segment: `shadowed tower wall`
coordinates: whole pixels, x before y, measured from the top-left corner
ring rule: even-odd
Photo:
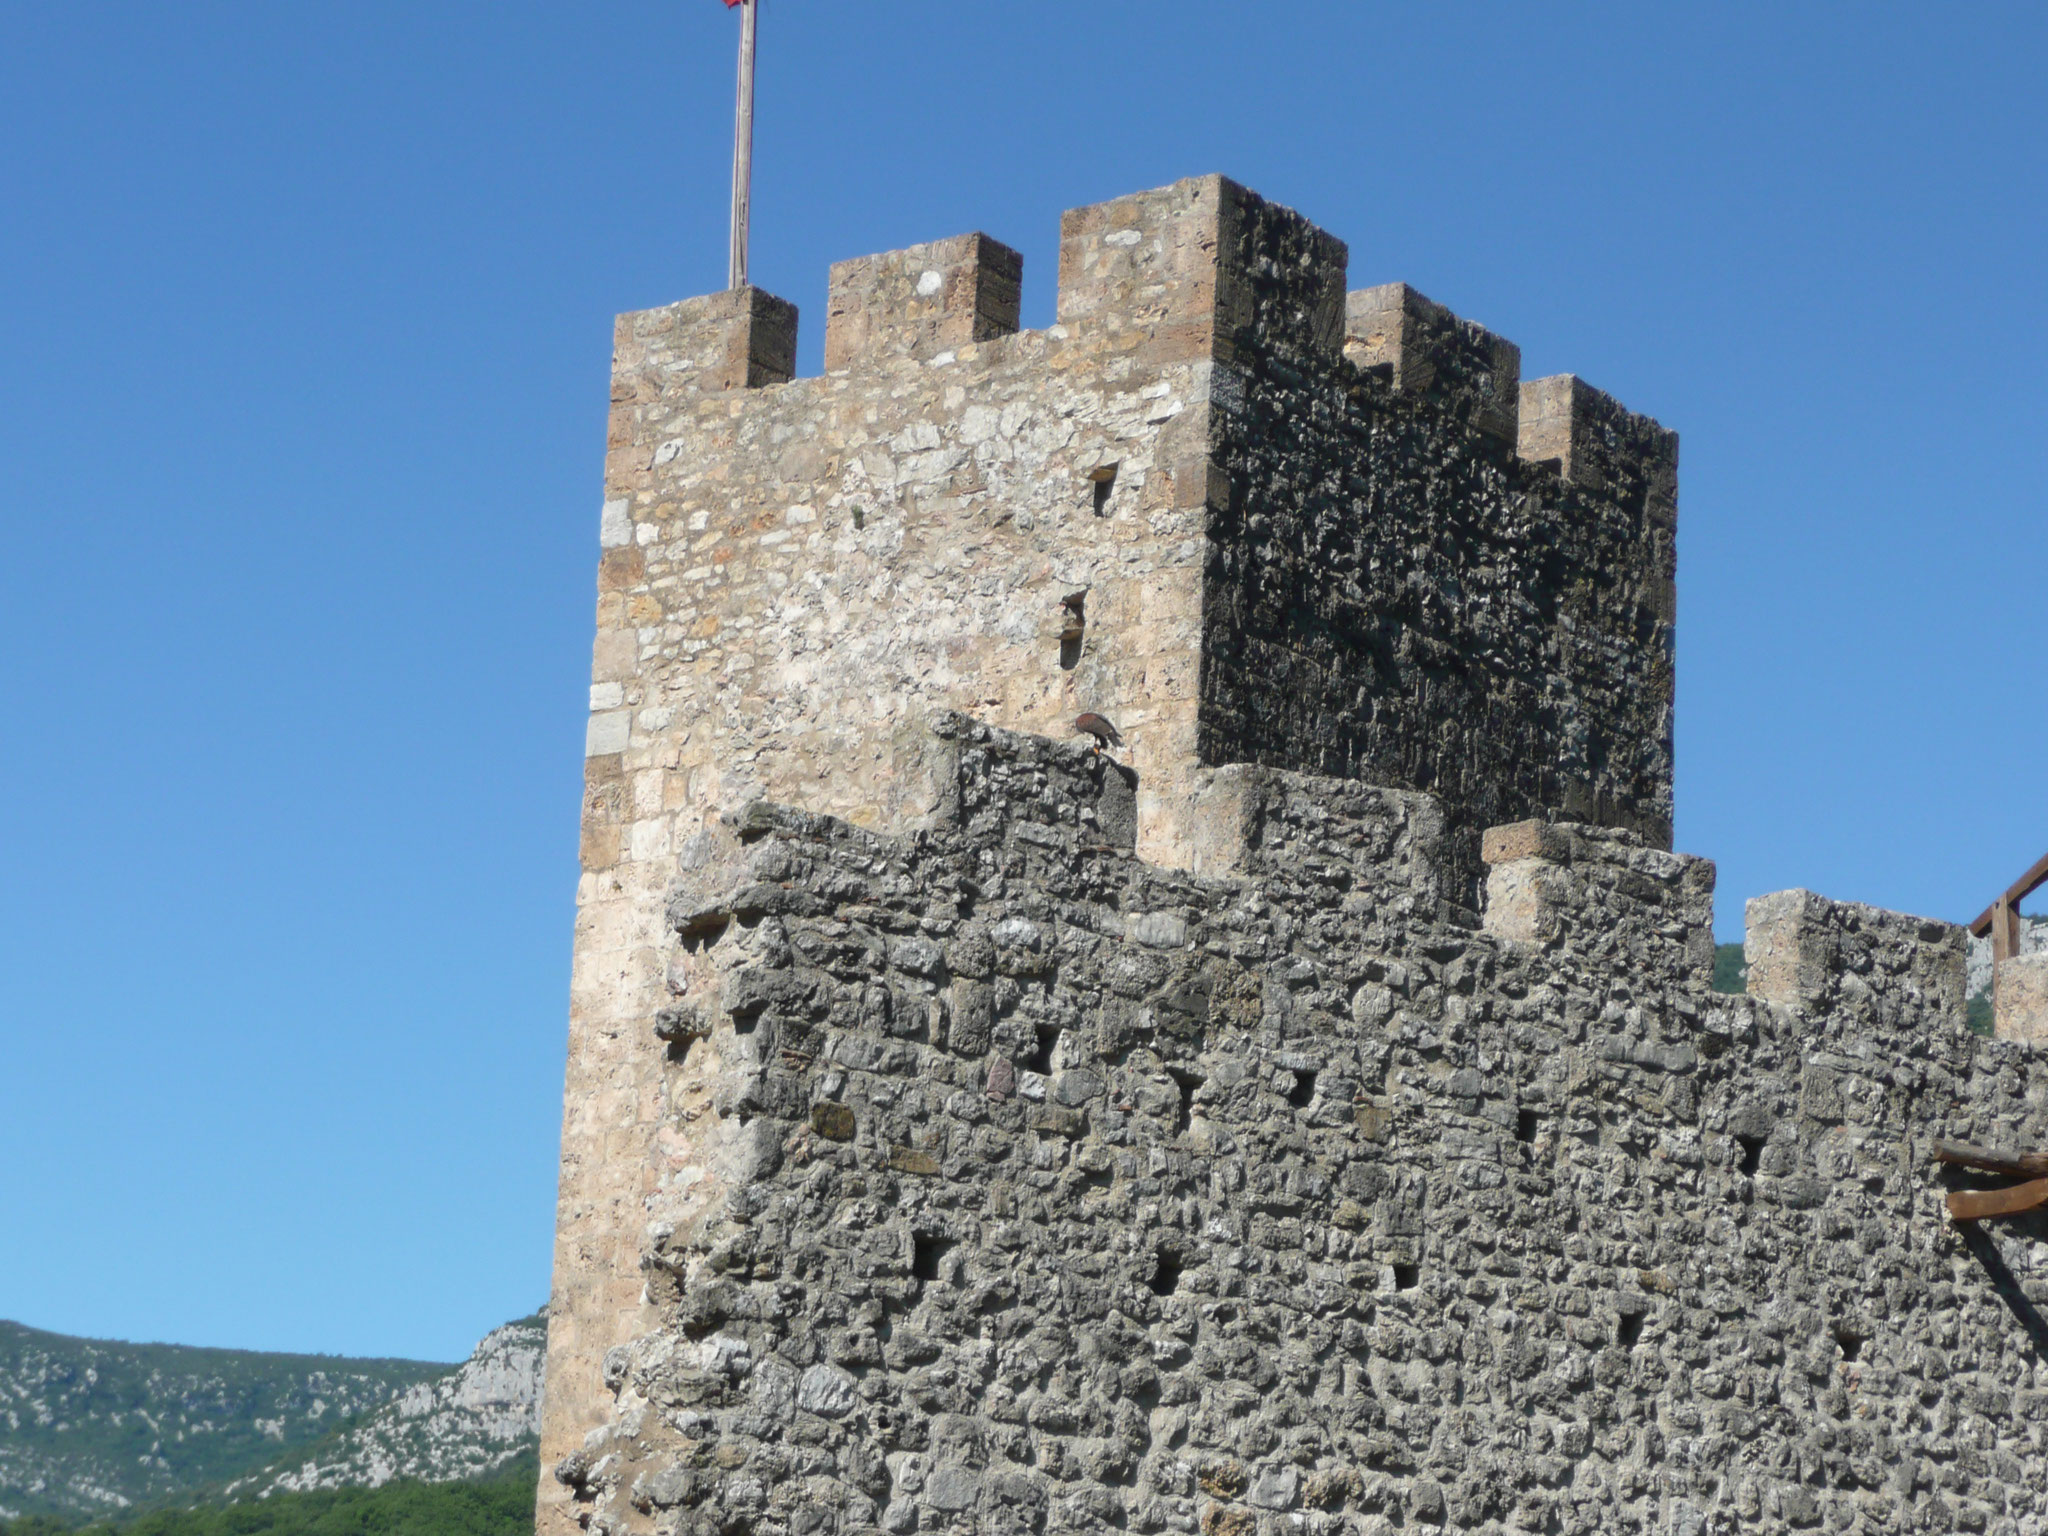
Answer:
[[[1476,890],[1479,829],[1523,817],[1571,817],[1669,844],[1676,446],[1672,435],[1569,377],[1521,383],[1517,349],[1399,284],[1346,294],[1346,247],[1294,213],[1212,176],[1066,214],[1055,326],[1019,332],[1017,253],[978,233],[833,268],[823,377],[795,379],[796,312],[751,289],[619,318],[603,508],[544,1449],[550,1465],[608,1419],[607,1354],[651,1327],[643,1264],[651,1233],[700,1229],[743,1199],[759,1157],[728,1090],[749,1049],[715,1026],[730,955],[671,898],[741,856],[730,817],[762,797],[890,833],[931,825],[957,793],[958,743],[928,725],[937,708],[1056,738],[1084,708],[1110,715],[1130,740],[1105,813],[1155,866],[1226,875],[1243,848],[1243,762],[1339,776],[1439,797],[1452,885]],[[542,1530],[571,1529],[566,1492],[544,1478]],[[1086,590],[1078,636],[1058,599]]]

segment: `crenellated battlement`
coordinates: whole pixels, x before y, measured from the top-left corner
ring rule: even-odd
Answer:
[[[1952,1224],[1933,1150],[1945,1140],[2016,1151],[2039,1146],[2048,1111],[2032,1052],[1963,1029],[1960,929],[1790,891],[1751,903],[1751,995],[1711,991],[1713,866],[1614,828],[1536,819],[1484,830],[1489,877],[1480,912],[1459,903],[1444,810],[1431,795],[1245,765],[1218,771],[1226,872],[1167,870],[1132,855],[1124,771],[1086,746],[1012,733],[945,711],[930,722],[947,792],[917,836],[889,836],[800,806],[750,803],[679,856],[665,922],[682,941],[667,1005],[634,1032],[659,1067],[660,1154],[636,1191],[638,1308],[585,1381],[558,1335],[548,1381],[595,1400],[597,1423],[543,1451],[543,1533],[693,1534],[744,1525],[762,1536],[1137,1530],[1323,1536],[1378,1530],[1616,1532],[2032,1530],[2048,1499],[2027,1473],[2043,1413],[2027,1391],[2042,1328],[2023,1277],[2040,1235],[2031,1222]]]
[[[978,232],[892,252],[836,263],[830,273],[825,361],[830,372],[889,357],[930,358],[942,351],[1015,333],[1019,327],[1023,258],[1018,252]]]
[[[2048,1502],[2022,1475],[2041,1435],[2025,1391],[2045,1329],[2025,1297],[2029,1228],[1956,1230],[1929,1158],[1935,1138],[2025,1150],[2048,1132],[2048,1097],[2027,1046],[1966,1033],[1961,929],[1791,890],[1748,903],[1748,995],[1713,991],[1713,864],[1671,850],[1677,437],[1570,375],[1523,381],[1518,347],[1399,282],[1349,291],[1347,247],[1297,214],[1213,175],[1067,213],[1054,325],[1020,330],[1021,257],[981,232],[836,264],[820,376],[795,377],[796,309],[752,288],[620,317],[606,458],[539,1519],[542,1536],[1062,1532],[1634,1531],[2035,1529]],[[2000,1010],[2048,992],[2032,956],[2001,969]],[[1121,729],[1111,750],[1073,728],[1087,710]]]
[[[1665,524],[1675,517],[1676,436],[1569,374],[1523,382],[1518,346],[1397,281],[1346,293],[1347,246],[1293,211],[1271,204],[1226,177],[1208,176],[1070,211],[1062,217],[1056,327],[1043,339],[1085,338],[1140,363],[1173,360],[1250,361],[1281,355],[1335,369],[1338,358],[1391,385],[1396,399],[1429,403],[1536,464],[1554,466],[1568,483],[1642,501]],[[828,292],[825,364],[828,373],[933,359],[1020,332],[1023,257],[986,234],[977,232],[833,264]],[[622,317],[615,369],[636,373],[650,341],[668,354],[668,370],[677,383],[695,361],[698,391],[774,385],[794,378],[796,307],[755,289]]]
[[[1117,723],[1114,842],[1151,868],[1215,877],[1270,867],[1287,773],[1430,798],[1430,888],[1449,911],[1479,907],[1484,827],[1568,821],[1609,829],[1644,870],[1670,862],[1676,438],[1571,378],[1523,382],[1517,347],[1398,282],[1352,291],[1345,242],[1225,177],[1208,175],[1065,213],[1053,325],[1020,330],[1023,260],[979,231],[835,264],[830,273],[822,375],[798,377],[796,307],[754,288],[692,299],[618,320],[599,556],[551,1383],[596,1380],[604,1350],[642,1330],[639,1254],[648,1209],[695,1221],[703,1140],[679,1128],[645,1022],[673,1007],[677,987],[726,952],[662,919],[678,871],[719,860],[729,816],[764,799],[889,835],[933,828],[950,813],[956,755],[925,724],[955,710],[1000,729],[1063,741],[1083,710]],[[550,1393],[550,1447],[575,1443],[597,1406],[561,1385]],[[1595,879],[1588,862],[1542,887]]]
[[[1515,444],[1520,403],[1520,348],[1450,311],[1403,283],[1390,283],[1347,295],[1344,355],[1365,372],[1382,372],[1400,395],[1431,400],[1470,421],[1475,429],[1503,442]]]
[[[777,442],[866,439],[878,411],[888,443],[841,456],[779,446],[770,465],[755,444],[707,488],[731,493],[693,506],[688,520],[729,529],[722,561],[791,537],[755,526],[778,497],[914,523],[913,548],[967,536],[1042,604],[1094,583],[1088,630],[1066,643],[1066,675],[982,693],[917,687],[947,668],[910,643],[888,713],[940,703],[986,707],[1014,726],[1053,733],[1079,695],[1146,722],[1132,750],[1154,793],[1141,818],[1147,851],[1172,863],[1192,859],[1188,814],[1202,772],[1238,760],[1342,774],[1441,792],[1469,827],[1541,812],[1627,827],[1668,843],[1676,540],[1677,436],[1569,375],[1524,382],[1517,346],[1398,282],[1346,293],[1347,247],[1299,215],[1214,175],[1068,212],[1062,222],[1057,323],[1043,331],[1019,331],[1022,258],[981,232],[841,262],[831,272],[823,378],[794,380],[795,308],[751,289],[620,319],[610,481],[651,487],[682,463],[716,461],[763,431]],[[884,755],[878,783],[850,777],[844,809],[895,818],[927,793]],[[972,624],[981,675],[1044,662],[1016,648],[1016,618],[992,610]],[[1300,549],[1259,537],[1283,503]],[[965,637],[950,620],[926,642],[959,657]],[[777,738],[814,755],[814,733],[788,719]],[[1176,566],[1190,538],[1207,541],[1199,568]],[[800,490],[813,470],[835,471],[838,483]],[[1371,572],[1381,592],[1364,592],[1343,570]],[[705,398],[720,392],[740,397],[705,415]],[[635,548],[665,542],[646,525]]]

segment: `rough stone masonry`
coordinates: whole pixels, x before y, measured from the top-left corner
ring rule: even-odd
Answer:
[[[1521,383],[1516,348],[1397,284],[1346,295],[1344,246],[1294,214],[1213,176],[1066,215],[1056,326],[1018,333],[1019,257],[979,234],[835,267],[822,378],[794,379],[795,310],[753,289],[620,318],[613,384],[539,1529],[716,1533],[1175,1531],[2036,1530],[2047,1511],[2033,1225],[1958,1235],[1927,1167],[1933,1138],[2032,1143],[2043,1103],[2027,1051],[1963,1030],[1963,936],[1953,927],[1788,892],[1749,904],[1750,996],[1711,993],[1711,864],[1670,852],[1676,439],[1572,378]],[[1131,740],[1124,762],[1061,738],[1080,709],[1106,712]]]

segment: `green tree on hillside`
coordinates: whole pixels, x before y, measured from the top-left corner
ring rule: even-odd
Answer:
[[[147,1513],[117,1522],[75,1527],[41,1516],[0,1523],[0,1536],[531,1536],[538,1464],[531,1457],[510,1472],[475,1482],[428,1484],[403,1479],[376,1489],[348,1489],[280,1495],[243,1504]]]

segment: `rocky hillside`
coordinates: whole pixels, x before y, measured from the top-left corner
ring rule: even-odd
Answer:
[[[430,1386],[451,1372],[446,1364],[133,1344],[73,1338],[0,1321],[0,1517],[41,1514],[71,1518],[98,1516],[161,1501],[250,1474],[287,1451],[323,1440],[341,1424],[391,1401],[410,1387]]]
[[[42,1514],[75,1521],[161,1504],[261,1500],[279,1492],[381,1486],[401,1477],[442,1483],[491,1474],[536,1451],[545,1347],[545,1318],[537,1315],[493,1330],[462,1365],[290,1355],[75,1339],[0,1321],[0,1521]]]
[[[400,1476],[442,1483],[491,1473],[537,1448],[546,1338],[545,1316],[537,1315],[504,1326],[487,1335],[464,1365],[433,1380],[412,1385],[363,1420],[228,1487],[227,1496],[238,1501],[284,1491],[380,1486]]]

